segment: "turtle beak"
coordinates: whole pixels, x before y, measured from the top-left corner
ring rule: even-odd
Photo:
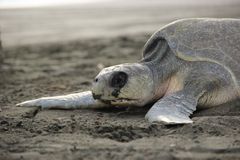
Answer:
[[[100,99],[102,97],[103,93],[103,85],[104,87],[103,83],[99,77],[96,77],[94,80],[92,87],[92,94],[94,99]]]
[[[101,99],[101,96],[103,95],[98,95],[94,93],[92,93],[93,97],[95,100],[100,99]]]

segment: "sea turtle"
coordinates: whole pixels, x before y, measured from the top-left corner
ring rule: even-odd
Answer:
[[[144,47],[142,60],[137,63],[129,63],[112,66],[104,69],[98,74],[94,80],[92,90],[80,93],[54,97],[46,97],[28,101],[16,105],[19,106],[39,106],[44,109],[55,108],[71,109],[74,108],[95,108],[115,106],[143,106],[147,104],[154,104],[144,117],[150,122],[162,122],[166,124],[176,124],[193,123],[189,117],[197,108],[214,106],[237,99],[240,95],[240,20],[236,19],[204,19],[198,18],[196,19],[184,19],[176,21],[165,26],[151,36]]]

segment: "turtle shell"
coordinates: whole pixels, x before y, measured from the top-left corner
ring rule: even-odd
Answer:
[[[185,19],[176,21],[165,26],[161,29],[152,35],[145,45],[143,53],[143,59],[151,57],[153,49],[157,46],[161,48],[161,44],[159,44],[160,41],[165,40],[175,55],[180,58],[187,61],[206,61],[216,63],[222,66],[230,72],[236,85],[240,86],[240,19],[205,19],[199,18],[197,19]]]

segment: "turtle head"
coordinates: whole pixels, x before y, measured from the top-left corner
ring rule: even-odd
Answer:
[[[128,105],[134,105],[138,106],[143,105],[149,102],[154,93],[153,80],[152,73],[148,67],[137,63],[131,64],[123,64],[109,67],[102,70],[96,77],[93,83],[92,91],[94,99],[100,100],[104,102],[110,103],[113,105],[117,105],[121,106]]]

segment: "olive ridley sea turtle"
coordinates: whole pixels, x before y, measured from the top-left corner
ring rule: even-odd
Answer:
[[[189,117],[197,108],[206,107],[211,107],[240,98],[240,19],[207,19],[197,18],[195,19],[185,19],[176,21],[165,26],[150,37],[144,47],[142,60],[137,63],[129,63],[112,66],[104,69],[97,75],[93,83],[92,90],[84,92],[67,95],[52,97],[45,97],[20,103],[16,106],[38,106],[43,109],[56,108],[66,109],[85,108],[97,108],[115,106],[143,106],[147,104],[154,104],[144,117],[150,122],[162,122],[166,124],[172,124],[193,123]]]

